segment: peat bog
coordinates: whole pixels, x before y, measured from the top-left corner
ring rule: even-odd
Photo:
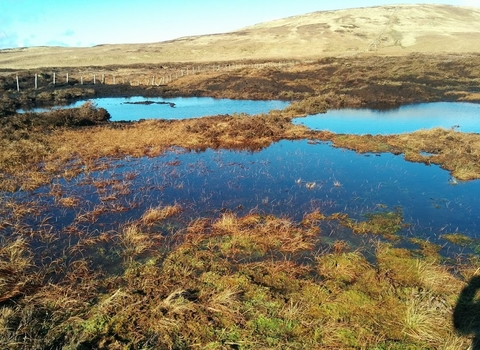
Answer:
[[[427,348],[464,349],[479,331],[458,321],[458,315],[475,323],[476,315],[464,306],[474,303],[470,296],[480,264],[476,202],[467,195],[477,191],[480,174],[480,135],[441,128],[394,135],[350,135],[311,130],[291,122],[295,118],[341,107],[393,107],[413,102],[452,101],[478,102],[479,56],[412,56],[403,57],[328,58],[281,68],[244,69],[236,71],[189,75],[164,86],[142,87],[104,85],[88,86],[73,85],[17,92],[8,73],[2,76],[0,163],[0,227],[2,234],[0,253],[0,344],[7,348],[186,349],[196,347],[219,349],[260,348]],[[293,101],[287,108],[253,116],[238,114],[179,120],[149,120],[125,123],[111,122],[108,111],[90,104],[66,111],[16,114],[16,108],[63,103],[91,97],[141,95],[146,97],[201,96],[243,99],[277,99]],[[133,72],[150,73],[147,66],[128,67]]]

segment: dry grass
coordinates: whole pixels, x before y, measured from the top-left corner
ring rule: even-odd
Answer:
[[[352,251],[344,241],[324,242],[318,227],[322,220],[335,220],[357,232],[393,236],[403,224],[400,211],[368,214],[365,221],[354,222],[342,213],[327,217],[318,211],[306,214],[300,224],[285,218],[253,214],[242,217],[227,213],[218,218],[196,219],[183,230],[168,238],[155,231],[155,224],[183,210],[179,205],[151,208],[137,221],[123,224],[121,230],[102,233],[89,231],[88,224],[113,208],[107,205],[122,191],[128,191],[128,186],[114,179],[92,183],[103,202],[86,211],[76,210],[73,224],[60,233],[45,228],[36,233],[21,227],[23,218],[37,214],[36,203],[21,204],[3,200],[0,209],[9,222],[0,224],[0,229],[12,226],[12,235],[0,246],[0,344],[2,348],[194,348],[371,348],[379,349],[420,348],[425,349],[468,348],[471,338],[456,333],[451,320],[458,297],[467,282],[479,274],[479,259],[462,260],[453,268],[443,263],[436,248],[420,242],[421,251],[415,252],[385,244],[365,248],[372,253],[369,260],[358,250]],[[406,59],[370,57],[366,59],[325,60],[282,71],[274,69],[251,71],[249,78],[218,73],[219,86],[204,78],[179,81],[177,87],[182,91],[240,96],[277,96],[279,90],[287,97],[304,99],[285,111],[256,116],[222,116],[180,121],[153,120],[129,124],[116,124],[79,128],[54,127],[47,130],[27,128],[0,140],[1,189],[8,190],[36,188],[58,176],[68,179],[80,173],[108,168],[108,158],[155,156],[174,146],[190,149],[222,148],[258,150],[282,139],[330,140],[338,147],[350,148],[360,152],[383,152],[404,153],[408,160],[441,164],[459,179],[479,178],[479,136],[438,129],[403,135],[383,136],[353,136],[311,131],[291,124],[291,117],[332,107],[388,104],[439,99],[448,91],[460,92],[478,76],[478,58],[467,57]],[[63,209],[75,209],[76,197],[64,194],[59,186],[53,186],[50,194]],[[443,72],[457,71],[458,62],[466,71],[449,75],[448,83],[442,81]],[[136,173],[129,173],[123,180],[132,179]],[[462,332],[469,335],[473,329],[466,327]],[[324,85],[317,82],[331,75]],[[362,71],[369,65],[378,69]]]
[[[146,211],[142,216],[140,220],[145,225],[153,225],[169,217],[177,215],[182,212],[182,208],[180,204],[176,204],[169,206],[162,206],[155,208],[151,208]]]
[[[102,348],[175,348],[184,347],[221,348],[227,346],[245,348],[427,348],[467,348],[470,338],[456,334],[451,321],[452,311],[465,283],[430,254],[426,257],[386,244],[377,244],[375,253],[376,263],[372,264],[358,251],[350,251],[347,245],[322,254],[316,251],[321,239],[318,230],[318,222],[328,219],[317,211],[306,216],[300,225],[286,219],[253,214],[242,217],[226,214],[215,220],[195,220],[188,226],[185,235],[177,234],[169,247],[160,235],[143,233],[138,225],[130,224],[114,236],[112,251],[128,260],[108,275],[97,269],[80,254],[67,265],[55,263],[36,272],[36,281],[54,268],[59,272],[54,279],[46,280],[35,289],[22,287],[30,277],[31,255],[24,241],[14,241],[2,246],[2,261],[16,271],[16,282],[4,284],[5,294],[20,289],[15,306],[0,305],[0,344],[13,349],[85,346]],[[461,267],[461,271],[469,271],[478,265],[473,261]],[[88,239],[90,248],[102,243],[100,239]]]
[[[212,58],[222,62],[235,60],[241,62],[251,59],[273,59],[286,60],[303,58],[314,59],[325,56],[348,56],[374,53],[382,55],[390,55],[402,56],[414,52],[442,53],[447,52],[478,52],[479,48],[476,36],[479,30],[480,12],[474,8],[469,8],[426,4],[428,5],[398,5],[316,12],[258,24],[229,33],[190,37],[160,43],[113,45],[102,45],[86,48],[37,47],[6,50],[2,51],[0,62],[1,68],[52,67],[84,67],[85,74],[90,73],[90,67],[104,67],[104,72],[109,73],[112,65],[120,64],[124,65],[133,64],[143,65],[162,64],[168,69],[170,62],[189,62],[184,67],[204,63]],[[433,19],[427,22],[425,18]]]
[[[478,56],[442,55],[439,56],[327,58],[315,62],[281,67],[269,67],[264,69],[246,68],[239,72],[219,72],[186,76],[169,88],[133,90],[129,92],[169,95],[270,99],[275,98],[296,99],[294,103],[284,111],[272,111],[269,115],[247,116],[241,115],[212,117],[179,121],[151,120],[140,123],[108,125],[84,128],[62,128],[53,120],[51,125],[43,125],[45,118],[41,117],[26,121],[16,116],[1,119],[3,127],[0,145],[0,188],[11,191],[21,188],[28,190],[49,182],[53,176],[72,178],[80,172],[96,169],[102,157],[155,156],[174,146],[190,149],[223,148],[257,150],[283,139],[306,139],[332,141],[335,146],[352,149],[358,152],[381,152],[404,153],[407,160],[441,165],[459,179],[479,178],[479,135],[436,129],[401,135],[383,136],[336,135],[328,132],[314,132],[291,123],[291,117],[321,112],[331,108],[381,106],[396,106],[406,103],[459,99],[467,97],[479,74]],[[123,88],[98,84],[97,92],[108,95],[123,93]],[[86,105],[85,109],[70,117],[74,120],[81,118],[83,112],[98,114]],[[119,69],[144,69],[141,67],[118,68]],[[427,157],[420,153],[428,152],[433,154]],[[39,97],[31,92],[33,101]],[[12,93],[12,98],[23,98]],[[317,84],[320,79],[326,84]],[[19,125],[13,128],[12,121]]]

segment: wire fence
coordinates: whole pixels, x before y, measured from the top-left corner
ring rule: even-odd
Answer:
[[[98,71],[93,72],[91,68],[83,72],[77,71],[53,70],[49,72],[35,73],[30,72],[17,74],[13,77],[5,78],[4,83],[4,89],[15,89],[19,91],[27,89],[37,89],[55,86],[62,87],[68,85],[95,85],[99,84],[114,85],[147,86],[166,86],[174,81],[187,76],[223,72],[237,72],[244,69],[261,69],[271,67],[277,68],[296,65],[299,61],[283,61],[279,62],[249,63],[239,63],[200,65],[192,65],[179,68],[172,68],[162,67],[155,72],[154,69],[150,69],[149,73],[135,73],[136,68],[132,68],[129,73],[123,73],[116,71],[102,72],[100,68]]]

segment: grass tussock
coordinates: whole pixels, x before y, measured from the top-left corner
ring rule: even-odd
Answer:
[[[480,135],[473,133],[464,133],[453,130],[449,130],[440,128],[435,128],[430,130],[422,130],[407,134],[393,135],[386,136],[378,135],[334,135],[330,137],[335,146],[354,150],[361,153],[372,152],[378,153],[387,152],[398,154],[403,153],[406,160],[414,162],[419,162],[427,164],[438,164],[443,168],[451,172],[452,176],[459,180],[470,180],[480,178]],[[326,136],[323,133],[320,138]]]
[[[318,231],[318,220],[327,220],[317,211],[306,216],[300,225],[283,218],[253,214],[242,217],[227,213],[215,220],[194,220],[182,235],[176,235],[170,243],[155,234],[143,232],[137,224],[128,225],[113,239],[111,252],[126,258],[122,266],[109,273],[97,269],[80,255],[68,264],[58,263],[37,271],[36,288],[24,288],[32,273],[31,254],[23,241],[15,241],[4,244],[1,252],[2,270],[11,269],[10,280],[2,279],[3,300],[0,306],[0,344],[12,349],[31,348],[77,348],[81,347],[111,349],[128,348],[238,348],[242,349],[263,348],[417,348],[428,349],[469,347],[470,339],[455,332],[452,316],[459,295],[466,284],[439,261],[384,243],[376,245],[374,263],[367,260],[359,250],[352,251],[343,243],[320,254],[317,249],[322,239]],[[4,303],[12,298],[16,298],[15,304]],[[16,290],[22,291],[13,296],[8,292]],[[100,240],[93,240],[91,245],[100,244]],[[54,265],[57,273],[52,275]]]
[[[14,299],[22,295],[34,287],[37,282],[35,276],[30,274],[33,263],[33,255],[28,247],[27,242],[22,239],[17,239],[13,241],[3,241],[0,247],[0,303],[4,302],[7,300]]]
[[[183,208],[178,203],[173,205],[166,206],[162,206],[155,208],[151,208],[146,211],[142,216],[140,220],[145,225],[152,225],[169,217],[177,215],[182,212]]]
[[[0,118],[0,189],[11,191],[21,188],[29,190],[51,181],[52,177],[60,175],[70,178],[85,170],[94,168],[102,157],[154,156],[173,146],[184,147],[188,149],[223,148],[258,150],[282,139],[306,139],[332,141],[335,146],[352,149],[358,152],[381,152],[404,153],[406,160],[440,165],[451,172],[456,179],[465,180],[480,178],[480,136],[442,129],[424,130],[409,134],[387,136],[373,135],[337,135],[327,132],[313,132],[291,123],[291,118],[343,107],[393,107],[408,103],[435,101],[475,100],[478,93],[472,90],[478,76],[478,55],[465,56],[447,55],[411,55],[403,57],[381,57],[325,58],[315,62],[262,69],[252,68],[229,72],[216,72],[186,75],[167,87],[137,87],[102,84],[89,88],[71,87],[65,89],[19,93],[6,89],[0,100],[0,116],[5,109],[10,114]],[[269,114],[252,117],[243,115],[221,116],[183,121],[150,121],[128,125],[122,124],[86,128],[81,126],[104,124],[108,119],[108,112],[87,104],[76,110],[49,112],[43,115],[28,114],[16,115],[13,110],[23,104],[59,102],[93,94],[111,96],[119,95],[208,96],[227,98],[266,99],[282,99],[294,101],[285,111],[273,111]],[[140,71],[151,77],[153,68],[139,67],[118,67],[118,71],[133,73]]]
[[[397,239],[397,233],[406,225],[403,221],[403,216],[401,210],[397,209],[398,210],[386,212],[368,213],[363,216],[367,219],[359,222],[346,217],[342,220],[340,222],[353,230],[353,232],[360,234],[365,234],[370,233],[376,235],[381,235],[386,238],[393,240]]]
[[[116,124],[76,129],[65,129],[55,130],[48,133],[35,132],[16,140],[3,139],[0,143],[0,189],[11,191],[21,188],[27,190],[32,189],[49,182],[56,176],[72,178],[81,172],[95,170],[102,166],[102,159],[129,156],[137,157],[158,155],[174,146],[197,150],[209,148],[220,148],[258,150],[282,139],[306,139],[326,141],[332,141],[335,146],[352,149],[358,152],[390,152],[395,154],[404,153],[407,160],[429,164],[438,164],[451,172],[459,181],[480,178],[480,136],[476,134],[467,134],[451,130],[435,129],[408,134],[384,136],[378,135],[337,135],[327,132],[313,132],[304,127],[292,124],[291,119],[282,112],[275,111],[268,115],[250,116],[241,115],[209,117],[197,119],[169,121],[165,120],[153,120],[127,125]]]

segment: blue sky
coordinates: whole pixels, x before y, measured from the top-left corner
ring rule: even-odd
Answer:
[[[153,42],[169,40],[185,36],[218,33],[230,31],[265,21],[317,11],[396,4],[400,1],[379,0],[331,1],[294,0],[138,0],[0,0],[0,49],[46,45],[51,46],[90,46],[104,44]],[[480,0],[440,0],[434,1],[421,0],[417,1],[405,1],[401,3],[432,3],[480,7]]]

